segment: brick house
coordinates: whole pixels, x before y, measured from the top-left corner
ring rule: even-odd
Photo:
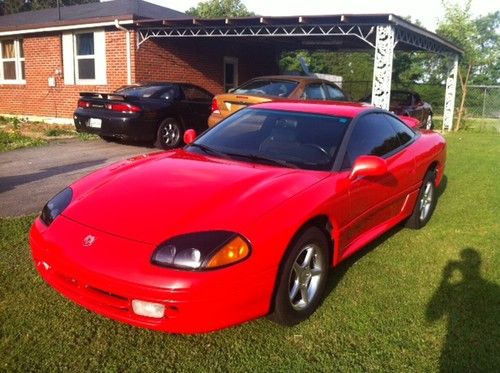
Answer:
[[[186,14],[140,0],[116,0],[107,2],[61,7],[60,14],[56,8],[27,12],[0,17],[0,114],[71,119],[80,92],[85,91],[109,92],[123,85],[144,81],[180,81],[200,85],[214,94],[220,93],[255,76],[278,73],[278,51],[272,46],[248,44],[236,40],[194,39],[150,39],[138,45],[138,22],[150,19],[190,19]]]

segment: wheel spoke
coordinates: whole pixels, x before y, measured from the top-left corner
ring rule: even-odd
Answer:
[[[428,183],[426,185],[424,196],[427,197],[429,196],[431,189],[431,185],[432,184]]]
[[[322,274],[322,271],[320,267],[315,267],[311,269],[311,275],[314,276],[312,277],[317,276]]]
[[[292,288],[289,293],[290,300],[293,302],[293,301],[297,295],[299,290],[299,282],[296,278],[293,284]]]
[[[299,276],[302,272],[303,268],[296,262],[295,262],[292,267],[294,272],[295,272],[296,276],[299,277]]]
[[[308,288],[306,285],[302,285],[302,283],[300,287],[301,299],[304,304],[304,306],[307,306],[309,303],[309,297]]]
[[[314,248],[311,246],[309,246],[306,250],[306,255],[302,264],[302,267],[307,268],[309,268],[313,256],[315,252]]]

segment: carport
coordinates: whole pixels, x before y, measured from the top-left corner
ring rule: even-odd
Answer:
[[[186,19],[171,19],[135,22],[138,28],[137,49],[148,40],[156,38],[168,38],[177,39],[181,38],[230,39],[235,39],[249,43],[272,45],[279,51],[306,49],[326,49],[334,51],[359,51],[374,50],[374,62],[372,92],[372,105],[389,110],[393,59],[395,50],[408,51],[425,51],[441,55],[447,62],[449,67],[446,81],[445,102],[443,118],[443,129],[449,130],[452,128],[457,80],[459,56],[463,53],[459,48],[435,34],[390,13],[380,15],[337,15],[315,16],[227,18],[207,19],[192,18]]]

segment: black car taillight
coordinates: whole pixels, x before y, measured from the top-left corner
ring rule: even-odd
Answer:
[[[106,104],[105,107],[106,109],[119,112],[132,113],[142,112],[141,111],[143,110],[139,107],[131,104],[125,103],[115,103],[111,104]]]
[[[90,108],[92,106],[90,102],[83,100],[79,100],[78,103],[78,107],[83,108]]]

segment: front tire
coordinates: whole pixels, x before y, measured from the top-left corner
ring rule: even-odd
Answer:
[[[296,239],[285,255],[277,281],[277,288],[275,294],[273,311],[269,318],[277,323],[292,326],[306,319],[317,309],[323,297],[328,273],[328,243],[324,233],[316,227],[309,227]]]
[[[413,229],[419,229],[425,226],[430,219],[437,203],[437,196],[435,184],[435,171],[428,171],[423,182],[412,214],[406,223],[406,227]]]
[[[183,131],[181,126],[175,119],[171,118],[165,118],[160,124],[157,131],[157,136],[155,146],[164,149],[171,149],[179,146],[181,142],[181,135]]]

